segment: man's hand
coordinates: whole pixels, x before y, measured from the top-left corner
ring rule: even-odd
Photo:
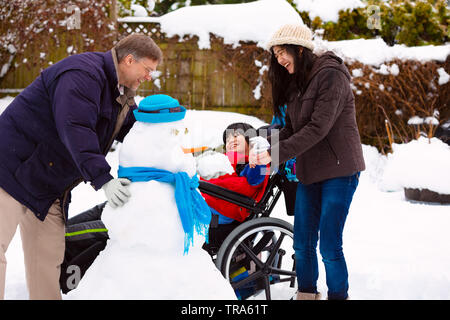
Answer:
[[[108,201],[111,207],[116,208],[121,206],[128,201],[131,194],[128,189],[129,184],[130,185],[131,181],[125,178],[116,178],[118,179],[113,179],[103,185],[102,188],[104,191]]]

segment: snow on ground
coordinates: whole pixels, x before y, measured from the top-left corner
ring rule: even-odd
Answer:
[[[350,294],[354,299],[450,299],[450,256],[446,253],[450,252],[450,235],[447,230],[450,225],[450,206],[406,201],[402,191],[390,192],[382,192],[378,187],[383,169],[383,165],[386,161],[385,157],[373,152],[374,147],[364,146],[364,155],[368,168],[361,176],[359,186],[355,194],[344,234],[344,250],[349,268]]]
[[[385,192],[380,189],[384,172],[388,159],[377,152],[376,148],[364,145],[363,148],[367,169],[361,174],[360,183],[354,197],[344,233],[344,249],[349,271],[350,295],[352,299],[450,299],[450,234],[448,230],[450,223],[450,206],[406,201],[402,191]],[[190,132],[196,132],[194,141],[196,145],[214,145],[221,140],[222,128],[235,121],[253,121],[253,125],[264,124],[256,118],[234,113],[225,113],[206,111],[188,111],[186,118]],[[6,285],[6,299],[27,299],[23,261],[19,232],[18,231],[7,252],[8,266]],[[82,184],[75,189],[69,214],[72,216],[105,200],[103,192],[96,192],[87,184]],[[272,215],[293,223],[293,218],[285,214],[284,199],[280,198]],[[107,154],[107,159],[112,167],[112,173],[116,176],[118,161],[118,151]],[[326,298],[325,274],[323,264],[319,262],[320,272],[318,287]],[[0,110],[5,108],[11,99],[0,99]]]

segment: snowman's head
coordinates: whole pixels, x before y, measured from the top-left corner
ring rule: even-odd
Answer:
[[[121,166],[128,167],[151,167],[176,172],[184,171],[191,175],[195,173],[195,163],[191,154],[185,154],[183,151],[183,141],[187,131],[183,121],[186,111],[184,107],[179,104],[177,100],[166,95],[153,95],[147,97],[140,102],[139,108],[134,111],[136,122],[126,137],[121,148],[119,161]]]

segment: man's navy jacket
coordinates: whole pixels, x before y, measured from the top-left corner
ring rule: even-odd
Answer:
[[[55,200],[60,199],[66,220],[71,189],[80,181],[89,181],[96,191],[113,178],[105,157],[110,145],[118,115],[122,107],[116,100],[119,95],[117,74],[112,57],[112,50],[104,53],[84,53],[68,57],[46,69],[23,91],[19,94],[0,116],[0,186],[14,198],[34,212],[38,219],[44,220],[49,208]],[[116,139],[122,141],[135,121],[132,111],[136,108],[134,102]]]

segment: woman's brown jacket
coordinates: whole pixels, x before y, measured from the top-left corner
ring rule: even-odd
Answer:
[[[350,85],[351,77],[343,61],[332,52],[326,52],[316,59],[308,77],[306,91],[302,96],[299,92],[292,91],[287,105],[286,118],[286,126],[277,134],[271,136],[270,140],[272,145],[270,151],[273,163],[282,163],[296,156],[296,176],[304,184],[309,184],[332,178],[351,175],[365,169],[365,165],[362,150],[355,114],[355,99]]]

